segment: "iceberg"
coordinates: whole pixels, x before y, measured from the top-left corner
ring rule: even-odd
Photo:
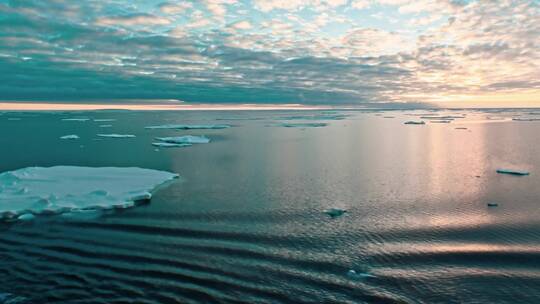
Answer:
[[[126,134],[98,134],[96,135],[100,137],[115,138],[134,138],[135,136],[136,135]]]
[[[156,137],[156,140],[162,141],[163,142],[175,144],[200,144],[209,143],[210,139],[204,136],[200,136],[186,135],[187,136],[171,137]]]
[[[277,126],[279,126],[291,128],[295,127],[299,128],[314,127],[324,127],[328,125],[327,123],[284,123]]]
[[[60,139],[69,140],[79,139],[79,136],[77,135],[71,134],[73,135],[65,135],[60,137]]]
[[[426,123],[423,121],[407,121],[403,124],[412,125],[423,125]]]
[[[230,125],[222,124],[200,125],[175,124],[167,124],[165,125],[148,126],[144,128],[147,129],[174,129],[183,130],[202,129],[223,129],[231,127]]]
[[[530,173],[526,171],[515,170],[511,169],[497,169],[496,172],[502,174],[506,174],[522,176],[529,175]]]
[[[164,183],[178,177],[176,173],[133,167],[89,167],[67,166],[55,166],[53,167],[30,167],[8,172],[0,173],[0,219],[7,221],[18,220],[31,220],[34,215],[47,215],[94,210],[104,210],[116,208],[125,208],[133,206],[139,202],[149,200],[152,196],[151,192]]]
[[[334,218],[334,217],[338,217],[342,215],[347,212],[346,210],[337,208],[332,208],[324,210],[324,214],[325,213],[331,217]]]
[[[152,145],[158,147],[168,148],[175,147],[185,147],[192,146],[192,144],[186,143],[178,143],[160,142],[153,142]]]

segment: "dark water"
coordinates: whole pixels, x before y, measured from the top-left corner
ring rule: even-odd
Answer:
[[[69,220],[50,217],[28,222],[0,226],[0,291],[23,297],[27,303],[540,303],[540,122],[509,121],[510,117],[535,115],[527,111],[498,113],[469,111],[449,112],[467,117],[447,123],[428,123],[422,126],[402,124],[407,120],[418,120],[420,112],[352,113],[345,120],[314,120],[329,123],[326,128],[288,128],[272,126],[283,121],[272,118],[307,114],[309,112],[100,112],[74,113],[5,113],[0,116],[0,172],[30,166],[72,165],[91,166],[135,166],[178,172],[183,178],[156,193],[150,204],[87,220]],[[186,148],[160,149],[150,146],[153,136],[207,135],[213,142]],[[222,130],[144,130],[144,126],[166,123],[232,123],[234,127]],[[528,170],[532,175],[521,177],[497,174],[495,170],[501,167]],[[113,122],[61,122],[62,117],[116,118]],[[96,133],[134,133],[137,138],[96,140]],[[322,210],[334,207],[349,210],[343,217],[330,218]],[[373,275],[355,279],[346,275],[350,269]],[[57,139],[66,134],[78,134],[82,139],[71,141]],[[499,207],[487,207],[487,202],[497,202]],[[113,124],[112,128],[98,128],[102,124]]]

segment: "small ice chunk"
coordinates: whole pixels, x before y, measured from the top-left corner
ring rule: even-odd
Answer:
[[[126,168],[108,167],[98,167],[56,166],[54,167],[32,167],[6,172],[0,174],[0,219],[8,221],[19,219],[30,219],[30,215],[48,214],[52,215],[82,210],[95,210],[131,207],[138,201],[148,201],[151,197],[151,192],[163,183],[178,177],[176,173],[131,167]]]
[[[200,144],[209,143],[210,139],[204,136],[203,136],[184,135],[186,136],[172,137],[156,137],[157,140],[168,143],[181,144]]]
[[[74,134],[70,135],[65,135],[60,137],[60,139],[68,140],[72,140],[79,139],[79,136]]]
[[[92,121],[97,122],[107,122],[116,121],[116,119],[95,119]]]
[[[76,121],[83,122],[88,121],[91,119],[87,118],[65,118],[61,120],[64,121]]]
[[[431,120],[430,123],[451,123],[451,120]]]
[[[222,124],[200,125],[177,124],[166,124],[164,125],[148,126],[144,128],[147,129],[177,129],[182,130],[201,129],[223,129],[231,127],[230,125]]]
[[[497,207],[498,205],[498,203],[487,203],[487,206],[490,207]]]
[[[177,147],[187,147],[192,146],[192,144],[186,143],[178,143],[160,142],[153,142],[152,145],[158,147],[168,148]],[[160,150],[156,149],[154,150],[158,151]]]
[[[513,121],[524,121],[522,122],[529,121],[527,122],[536,121],[540,121],[540,118],[512,118]]]
[[[134,138],[135,136],[136,135],[126,134],[98,134],[96,135],[100,137],[113,138]]]
[[[344,114],[334,113],[321,113],[319,114],[309,115],[289,116],[278,118],[280,120],[342,120],[344,119],[348,116]]]
[[[299,128],[316,127],[324,127],[328,125],[327,123],[285,123],[277,125],[280,126],[290,128]]]
[[[466,130],[469,128],[463,127],[457,127],[454,129],[459,130]]]
[[[100,128],[108,128],[113,126],[109,124],[105,124],[103,125],[99,125]]]
[[[375,276],[369,273],[356,271],[352,269],[347,272],[347,276],[352,279],[356,280],[375,277]]]
[[[331,217],[333,217],[331,218],[342,216],[345,212],[346,214],[347,210],[336,208],[332,208],[324,210],[324,214],[325,213]]]
[[[497,169],[496,172],[502,174],[506,174],[522,176],[529,175],[530,173],[526,171],[517,170],[511,169]]]
[[[426,123],[423,121],[407,121],[403,124],[412,125],[423,125]]]

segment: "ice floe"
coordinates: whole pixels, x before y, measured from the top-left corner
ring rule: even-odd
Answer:
[[[177,124],[166,124],[164,125],[148,126],[144,128],[147,129],[175,129],[182,130],[203,129],[223,129],[232,127],[230,125],[222,124],[199,125]]]
[[[98,134],[96,135],[100,137],[113,138],[133,138],[137,136],[130,134]]]
[[[338,217],[346,213],[347,211],[343,209],[335,208],[332,208],[324,210],[324,214],[325,213],[331,217],[334,218],[334,217]]]
[[[97,122],[107,122],[116,121],[116,119],[95,119],[92,121]]]
[[[407,121],[405,122],[404,123],[404,124],[411,125],[423,125],[426,123],[423,121]]]
[[[278,126],[292,128],[299,128],[318,127],[324,127],[328,125],[327,123],[281,123],[283,124],[278,124]]]
[[[108,128],[113,126],[109,124],[105,124],[103,125],[99,125],[100,128]]]
[[[278,118],[280,120],[341,120],[345,119],[348,115],[336,113],[320,113],[322,114],[307,115],[289,116]]]
[[[60,139],[69,140],[73,140],[81,138],[77,135],[73,134],[69,135],[65,135],[60,137]]]
[[[151,193],[158,186],[179,176],[170,172],[132,167],[121,168],[117,167],[96,167],[56,166],[54,167],[32,167],[6,172],[0,174],[0,219],[7,220],[31,220],[33,215],[48,215],[88,210],[99,210],[117,208],[125,208],[133,206],[138,202],[151,199]]]
[[[65,118],[61,120],[64,121],[74,121],[83,122],[88,121],[91,119],[87,118]]]
[[[159,142],[153,142],[152,145],[158,147],[166,148],[183,147],[187,147],[192,146],[192,144],[186,143],[177,143]]]
[[[186,136],[170,137],[156,137],[156,141],[157,140],[168,143],[177,144],[200,144],[209,143],[210,141],[209,137],[202,136],[184,135]]]
[[[513,121],[532,122],[530,121],[540,121],[540,118],[512,118]]]
[[[510,169],[497,169],[496,172],[502,174],[506,174],[522,176],[529,175],[530,173],[526,171]]]

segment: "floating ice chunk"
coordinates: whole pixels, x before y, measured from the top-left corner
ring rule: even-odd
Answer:
[[[116,119],[95,119],[92,121],[97,122],[107,122],[116,121]]]
[[[331,217],[334,218],[334,217],[338,217],[342,215],[347,212],[347,210],[336,208],[332,208],[324,210],[324,214],[325,213]]]
[[[177,129],[182,130],[201,129],[223,129],[231,127],[230,125],[222,124],[200,125],[175,124],[167,124],[165,125],[148,126],[144,128],[147,129]]]
[[[115,138],[134,138],[135,136],[136,135],[126,134],[98,134],[96,135],[100,137]]]
[[[529,175],[530,173],[526,171],[517,170],[509,169],[497,169],[496,172],[502,174],[518,175],[521,176]]]
[[[463,127],[457,127],[454,129],[459,130],[466,130],[469,128]]]
[[[170,148],[175,147],[185,147],[192,146],[192,144],[186,143],[178,143],[160,142],[153,142],[152,145],[158,147]]]
[[[18,220],[25,221],[30,221],[34,219],[35,217],[34,215],[30,213],[25,213],[27,214],[23,214],[18,217]]]
[[[355,270],[352,269],[347,272],[347,276],[352,279],[358,280],[361,279],[370,278],[374,278],[375,276],[369,273],[363,272],[359,272]]]
[[[132,207],[136,201],[148,201],[151,197],[151,192],[158,186],[177,177],[176,173],[131,167],[127,168],[107,167],[96,168],[71,166],[57,166],[53,167],[32,167],[6,172],[0,174],[0,220],[30,219],[30,215],[48,214],[50,215],[83,210],[96,210]]]
[[[100,128],[108,128],[113,126],[109,124],[105,124],[103,125],[99,125]]]
[[[513,121],[529,121],[527,122],[534,121],[540,121],[540,118],[512,118]]]
[[[83,122],[88,121],[91,119],[87,118],[65,118],[61,120],[64,121],[76,121]]]
[[[291,128],[299,128],[316,127],[324,127],[328,125],[327,123],[285,123],[277,125],[279,126]]]
[[[431,120],[430,123],[450,123],[453,121],[449,120]]]
[[[423,121],[407,121],[403,124],[412,125],[423,125],[426,123]]]
[[[328,113],[324,114],[320,113],[322,114],[309,115],[291,116],[289,116],[278,118],[280,120],[341,120],[345,119],[348,115],[333,113]]]
[[[70,135],[65,135],[60,137],[60,139],[69,140],[79,139],[80,137],[77,135],[74,134]]]
[[[163,142],[177,144],[200,144],[209,143],[210,139],[204,136],[200,136],[186,135],[187,136],[171,137],[157,137],[156,139]]]
[[[496,207],[499,205],[496,203],[487,203],[487,206],[490,207]]]

